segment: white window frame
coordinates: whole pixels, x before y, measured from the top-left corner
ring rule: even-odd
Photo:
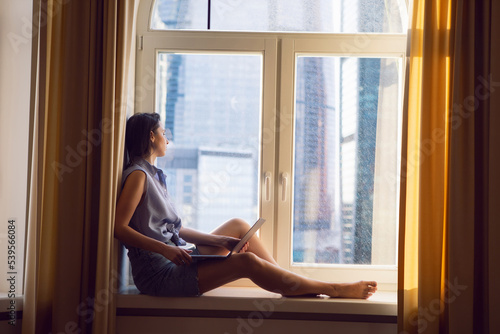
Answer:
[[[370,57],[401,57],[405,69],[406,34],[386,34],[364,33],[353,34],[289,33],[219,32],[209,31],[160,31],[150,29],[154,0],[141,0],[137,23],[136,98],[135,112],[155,112],[155,59],[158,51],[186,53],[259,53],[263,55],[263,83],[261,129],[260,201],[259,215],[267,220],[261,230],[261,239],[282,267],[306,276],[329,281],[344,282],[363,279],[378,280],[380,290],[397,291],[397,266],[351,265],[291,265],[292,209],[293,190],[290,186],[283,188],[283,175],[287,175],[287,185],[293,184],[293,139],[295,92],[295,63],[296,55],[314,55]],[[404,81],[402,76],[401,86]]]

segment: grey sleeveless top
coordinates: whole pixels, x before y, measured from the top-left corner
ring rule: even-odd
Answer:
[[[165,181],[165,176],[161,170],[152,165],[144,159],[137,160],[123,172],[122,181],[122,188],[128,176],[133,172],[137,170],[144,172],[146,178],[144,194],[131,219],[129,225],[137,231],[147,236],[163,242],[171,241],[177,245],[185,245],[185,241],[179,237],[179,231],[182,225],[181,220],[178,215],[168,193]]]

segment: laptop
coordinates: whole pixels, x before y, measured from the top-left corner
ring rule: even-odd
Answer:
[[[238,253],[243,247],[263,224],[266,220],[262,218],[259,218],[247,232],[241,239],[227,255],[191,255],[192,258],[197,260],[210,259],[225,259],[230,257],[234,253]]]

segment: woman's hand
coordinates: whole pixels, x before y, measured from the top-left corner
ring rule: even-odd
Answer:
[[[165,243],[165,246],[162,251],[161,254],[166,258],[173,262],[174,264],[179,265],[187,265],[191,264],[193,260],[189,254],[189,253],[193,252],[191,250],[187,250],[176,246],[166,245]]]
[[[229,250],[231,250],[237,245],[240,240],[240,239],[232,237],[226,236],[220,236],[221,239],[220,244],[225,248]],[[242,248],[239,252],[240,253],[244,253],[248,249],[249,243],[247,242]]]

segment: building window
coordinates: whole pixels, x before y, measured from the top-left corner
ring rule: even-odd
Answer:
[[[250,222],[261,216],[268,220],[261,230],[261,237],[281,265],[296,272],[321,279],[345,281],[370,277],[382,283],[382,288],[396,289],[396,268],[401,128],[402,91],[406,43],[406,3],[398,0],[258,1],[150,0],[142,2],[138,24],[139,36],[137,64],[136,112],[153,111],[160,113],[172,136],[167,156],[158,160],[158,166],[167,171],[169,190],[188,225],[208,232],[229,218],[240,217]]]

